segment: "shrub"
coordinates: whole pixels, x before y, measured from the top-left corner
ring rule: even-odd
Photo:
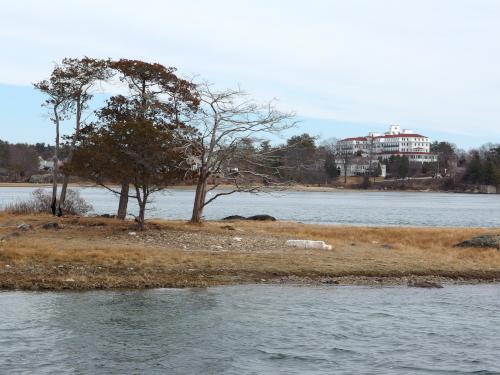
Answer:
[[[361,188],[363,189],[367,189],[371,187],[372,184],[371,183],[369,176],[363,176],[363,180],[361,184]]]
[[[9,204],[4,209],[5,212],[13,214],[26,214],[47,213],[51,212],[52,197],[50,193],[41,189],[37,189],[32,192],[32,198],[25,201],[21,201]],[[62,209],[64,213],[72,215],[84,215],[93,209],[92,205],[88,204],[84,199],[80,197],[78,191],[68,190]]]

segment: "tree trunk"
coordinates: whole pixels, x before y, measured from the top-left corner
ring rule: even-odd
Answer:
[[[74,149],[75,149],[76,141],[79,135],[81,126],[82,105],[80,96],[77,101],[76,110],[76,119],[75,132],[72,140],[70,146],[70,151],[66,161],[70,162],[72,158]],[[64,204],[66,198],[67,188],[69,181],[69,174],[67,171],[64,173],[64,177],[61,190],[58,206],[58,216],[62,216],[63,212],[62,208]]]
[[[142,200],[138,199],[139,207],[139,215],[137,219],[139,230],[143,231],[145,227],[145,213],[146,199]]]
[[[122,182],[120,194],[119,205],[117,213],[117,218],[121,220],[124,220],[127,214],[128,199],[129,191],[129,182],[130,181],[126,180]]]
[[[189,221],[192,223],[200,223],[201,221],[205,200],[206,194],[207,180],[207,176],[203,175],[200,175],[197,185],[194,202],[191,220]]]
[[[57,187],[58,189],[57,182],[57,171],[55,165],[57,161],[57,157],[54,157],[53,160],[54,161],[54,165],[52,173],[53,182],[52,191],[52,198],[51,209],[52,215],[56,216],[57,196]]]
[[[67,188],[69,181],[69,175],[65,173],[64,175],[63,182],[61,189],[60,198],[59,197],[58,208],[58,216],[62,216],[63,215],[63,211],[62,208],[64,204],[66,197],[67,192]]]
[[[58,160],[60,139],[59,120],[58,108],[56,105],[54,108],[54,120],[56,128],[55,146],[54,150],[53,161],[53,167],[52,174],[53,180],[51,209],[52,215],[56,216],[57,200],[57,196],[58,184],[57,179],[59,159]]]

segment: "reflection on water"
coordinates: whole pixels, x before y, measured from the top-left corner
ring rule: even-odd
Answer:
[[[500,195],[449,194],[444,193],[340,191],[330,192],[285,192],[256,195],[242,193],[220,198],[206,208],[205,215],[207,219],[219,219],[231,215],[239,215],[248,216],[265,213],[276,217],[280,220],[310,223],[342,224],[347,225],[381,225],[481,227],[500,227]],[[155,196],[151,205],[152,210],[148,212],[149,217],[157,217],[171,219],[189,219],[193,202],[194,192],[187,190],[173,190]],[[95,188],[81,189],[81,195],[92,203],[97,213],[114,213],[117,207],[117,198],[111,193],[103,189]],[[0,206],[18,199],[27,199],[34,188],[0,188]],[[137,211],[135,202],[131,202],[130,212]]]
[[[500,373],[500,315],[500,285],[452,286],[437,290],[404,288],[255,286],[250,285],[207,289],[159,290],[128,292],[48,293],[0,292],[0,373],[35,373],[39,374],[72,373],[121,374],[125,373],[192,374],[410,374],[493,374]]]

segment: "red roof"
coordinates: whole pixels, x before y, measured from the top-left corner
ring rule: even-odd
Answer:
[[[420,154],[433,155],[437,155],[431,152],[402,152],[396,151],[394,152],[386,152],[382,154]]]
[[[413,134],[406,134],[400,133],[402,134],[394,134],[386,135],[375,137],[376,138],[389,138],[412,137],[417,137],[424,138],[426,137],[419,134],[411,133]]]
[[[424,136],[419,134],[414,133],[408,134],[400,133],[402,134],[392,134],[373,137],[374,139],[385,138],[410,138],[408,137],[417,138],[428,138]],[[350,137],[352,138],[347,138],[341,140],[343,141],[368,141],[368,137]]]

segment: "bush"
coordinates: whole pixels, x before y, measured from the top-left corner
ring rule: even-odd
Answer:
[[[371,183],[369,176],[363,176],[363,180],[361,184],[361,188],[363,189],[367,189],[371,187],[372,184]]]
[[[52,197],[50,193],[41,189],[37,189],[32,192],[32,198],[26,201],[22,201],[9,204],[5,207],[4,211],[13,214],[26,214],[47,213],[51,212]],[[88,204],[84,199],[80,197],[78,191],[68,190],[62,209],[65,214],[76,215],[84,215],[93,209],[92,205]]]

